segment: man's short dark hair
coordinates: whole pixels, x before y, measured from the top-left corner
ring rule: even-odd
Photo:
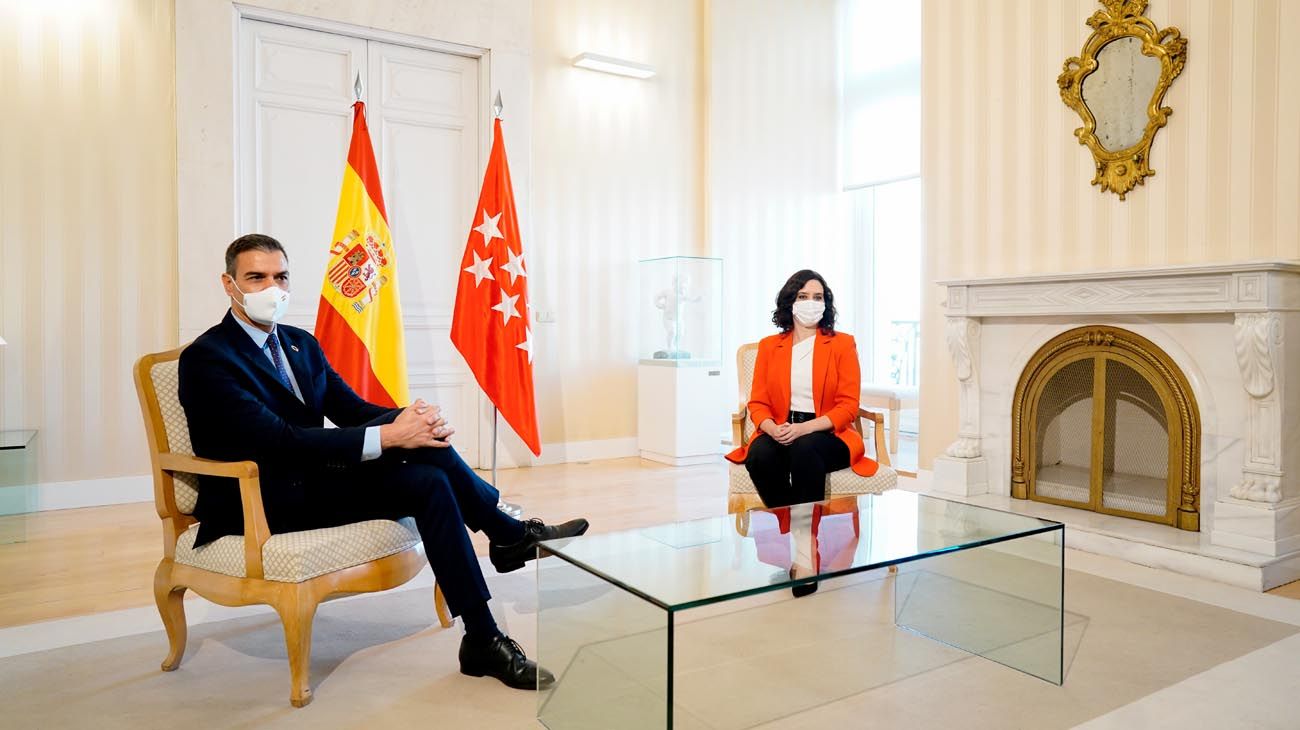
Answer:
[[[239,255],[244,252],[252,250],[258,250],[270,253],[279,252],[288,260],[287,252],[279,241],[270,236],[262,234],[246,234],[234,240],[226,250],[225,257],[226,273],[234,279],[236,272],[236,262]]]

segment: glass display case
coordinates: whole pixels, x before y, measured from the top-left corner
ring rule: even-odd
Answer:
[[[37,510],[37,432],[33,430],[0,430],[0,544],[23,542],[26,538],[26,515]]]
[[[682,365],[721,361],[722,329],[722,260],[718,258],[683,256],[673,256],[639,261],[640,299],[639,356],[643,364]]]

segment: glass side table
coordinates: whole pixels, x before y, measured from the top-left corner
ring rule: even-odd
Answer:
[[[0,544],[23,542],[26,538],[27,514],[35,511],[37,507],[37,489],[39,482],[37,466],[37,430],[0,430]]]

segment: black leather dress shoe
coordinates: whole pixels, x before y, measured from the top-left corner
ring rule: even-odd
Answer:
[[[792,595],[796,598],[803,597],[815,593],[818,588],[818,583],[814,582],[806,584],[793,586],[791,588]]]
[[[465,675],[478,677],[485,676],[495,677],[511,688],[526,690],[548,689],[556,680],[551,673],[527,658],[519,644],[505,635],[500,635],[485,643],[473,642],[467,634],[462,640],[459,652],[460,671]]]
[[[809,583],[793,586],[791,588],[792,595],[796,598],[803,597],[815,593],[818,588],[818,582]],[[791,566],[789,574],[791,578],[806,577],[805,575],[799,575],[806,572],[796,566]]]
[[[502,546],[494,544],[489,545],[489,558],[499,573],[507,573],[523,567],[526,561],[537,558],[537,543],[541,541],[579,536],[587,531],[589,524],[586,519],[579,518],[553,526],[544,524],[541,520],[531,519],[524,522],[525,534],[524,538],[515,544]]]

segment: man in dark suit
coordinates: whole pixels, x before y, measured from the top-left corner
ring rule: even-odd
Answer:
[[[453,614],[463,617],[466,632],[458,655],[463,674],[496,677],[511,687],[526,689],[549,686],[555,678],[526,657],[519,645],[501,633],[488,608],[489,592],[465,528],[484,532],[490,539],[489,557],[500,573],[518,569],[535,556],[538,541],[581,535],[589,525],[583,518],[550,527],[535,519],[522,523],[497,509],[499,494],[462,461],[448,441],[453,432],[437,407],[418,400],[407,408],[389,409],[366,402],[345,383],[328,363],[315,337],[303,330],[277,323],[287,307],[289,287],[288,260],[281,243],[268,236],[253,234],[237,238],[226,251],[223,285],[233,305],[222,321],[187,346],[180,359],[179,399],[186,412],[195,454],[222,461],[252,460],[258,463],[265,511],[272,534],[333,526],[365,520],[414,517],[431,565]],[[200,523],[196,546],[242,531],[242,507],[234,480],[203,477],[194,514]],[[337,427],[325,428],[324,418]]]

